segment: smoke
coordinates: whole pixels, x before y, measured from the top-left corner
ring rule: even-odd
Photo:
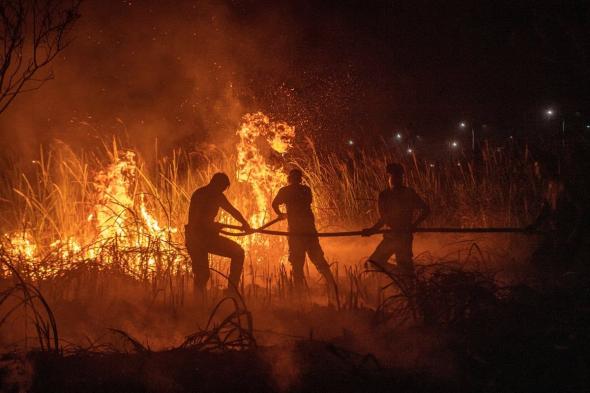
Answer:
[[[115,135],[145,151],[153,150],[156,139],[161,148],[182,145],[189,147],[205,140],[215,143],[224,143],[234,133],[240,118],[253,105],[255,75],[276,75],[285,73],[285,55],[288,51],[291,27],[271,10],[252,19],[240,17],[240,6],[215,2],[173,2],[146,1],[111,2],[89,1],[84,3],[80,22],[75,29],[72,43],[53,65],[55,78],[37,91],[23,94],[0,119],[2,139],[9,141],[19,151],[36,152],[38,144],[56,138],[82,146],[92,146],[98,138]]]
[[[312,2],[271,1],[265,2],[236,1],[162,2],[153,0],[116,2],[90,0],[83,3],[82,16],[74,30],[72,43],[52,65],[55,78],[37,91],[22,94],[0,118],[0,140],[26,157],[36,156],[39,145],[57,138],[81,148],[94,147],[99,139],[115,135],[125,143],[139,149],[147,160],[157,141],[160,151],[180,146],[190,150],[204,142],[226,147],[235,145],[234,135],[243,114],[258,111],[295,126],[299,135],[310,134],[333,141],[368,132],[388,132],[392,126],[391,110],[395,80],[391,68],[384,65],[382,53],[376,49],[384,41],[370,39],[363,26],[359,25],[352,5],[342,4],[335,8]],[[380,74],[388,76],[384,81],[374,77]],[[369,6],[367,13],[378,13]]]

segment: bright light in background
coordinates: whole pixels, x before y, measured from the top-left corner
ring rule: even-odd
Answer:
[[[395,134],[395,137],[397,140],[401,140],[402,138],[401,132],[400,134],[399,132]]]
[[[554,110],[552,108],[548,108],[545,112],[546,116],[548,117],[552,117],[554,114]]]
[[[459,145],[460,144],[456,141],[451,141],[450,146],[453,148],[457,148]]]
[[[412,148],[408,148],[407,151],[408,154],[412,154],[413,153],[413,149]]]
[[[350,146],[354,145],[354,140],[350,139],[347,141],[347,144]]]
[[[467,126],[466,122],[461,122],[459,125],[460,128],[465,128]]]

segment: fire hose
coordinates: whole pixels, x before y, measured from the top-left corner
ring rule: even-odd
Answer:
[[[242,232],[227,231],[222,229],[219,233],[230,236],[244,236],[256,233],[268,235],[281,236],[321,237],[344,237],[361,236],[366,233],[362,231],[317,232],[293,232],[272,230],[266,229],[277,222],[282,220],[282,218],[278,218],[269,222],[258,228],[248,231],[244,231],[242,226],[227,224],[221,224],[221,228],[239,230]],[[434,227],[430,228],[415,228],[411,230],[397,230],[387,229],[372,231],[371,234],[400,233],[406,233],[410,232],[415,233],[510,233],[533,234],[541,234],[541,231],[524,228],[510,227],[479,227],[463,228],[441,227]]]

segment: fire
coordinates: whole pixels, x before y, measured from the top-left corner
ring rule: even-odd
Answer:
[[[139,166],[136,153],[130,150],[121,150],[113,143],[113,150],[109,152],[110,161],[93,176],[84,192],[84,204],[78,204],[78,200],[69,200],[68,205],[81,206],[72,212],[72,225],[65,228],[54,226],[55,232],[47,231],[47,226],[31,224],[29,230],[6,233],[2,238],[0,251],[7,256],[32,278],[43,279],[58,276],[61,272],[73,269],[88,262],[100,269],[116,268],[137,277],[147,278],[159,272],[177,272],[188,270],[181,235],[176,226],[182,224],[186,218],[186,210],[181,203],[173,218],[163,206],[158,190]],[[239,139],[237,144],[236,171],[237,181],[243,184],[241,190],[247,189],[245,197],[235,197],[235,203],[254,227],[262,225],[270,216],[268,208],[273,194],[287,181],[283,166],[286,153],[291,149],[295,135],[295,128],[283,122],[273,122],[261,112],[245,115],[236,133]],[[257,254],[255,245],[269,253],[270,239],[257,236],[238,239],[249,253]],[[17,194],[29,201],[38,196],[17,190]],[[275,239],[278,243],[273,243],[272,250],[281,250],[281,240]],[[166,216],[167,226],[157,219],[158,214]],[[35,222],[36,217],[23,216],[26,223]],[[254,255],[255,260],[262,260],[261,255]],[[54,183],[51,187],[58,188],[60,183]],[[192,189],[184,191],[189,195]],[[43,223],[43,215],[39,222]]]
[[[275,155],[283,156],[291,148],[295,134],[295,128],[283,122],[273,122],[261,112],[245,115],[237,133],[240,139],[237,146],[238,154],[237,160],[238,168],[237,178],[239,182],[248,182],[252,187],[256,203],[256,210],[249,218],[252,225],[259,226],[263,224],[268,215],[267,209],[274,192],[286,183],[286,175],[282,169],[281,163],[273,165],[267,157]]]
[[[116,157],[114,162],[104,171],[100,171],[95,178],[95,186],[99,195],[99,202],[95,207],[95,216],[100,235],[104,239],[115,236],[122,237],[127,237],[126,222],[129,215],[129,209],[133,208],[134,202],[132,198],[129,194],[129,188],[136,175],[135,155],[132,151],[122,152],[120,157]]]
[[[169,268],[173,271],[178,271],[182,260],[170,237],[178,232],[175,227],[162,226],[150,211],[144,194],[137,195],[135,190],[139,170],[137,166],[135,153],[131,151],[120,151],[115,148],[111,164],[96,174],[93,181],[95,202],[90,213],[84,213],[85,220],[91,227],[90,231],[82,231],[76,236],[68,236],[48,242],[46,247],[40,246],[30,231],[7,233],[4,237],[3,247],[7,255],[18,264],[20,268],[38,279],[53,277],[61,271],[71,269],[78,263],[90,260],[100,262],[99,267],[106,268],[117,263],[133,275],[143,275],[152,273],[159,268]],[[168,266],[163,266],[164,262],[168,262]],[[44,255],[52,257],[47,259]]]
[[[143,250],[148,252],[139,252],[129,261],[131,270],[137,272],[145,270],[152,272],[158,268],[158,258],[152,254],[163,252],[167,254],[176,254],[171,242],[171,236],[179,231],[174,227],[162,227],[156,218],[149,212],[144,194],[140,194],[138,202],[132,193],[138,174],[138,170],[135,153],[131,151],[119,152],[114,161],[106,170],[98,173],[95,179],[95,186],[99,195],[99,203],[95,205],[94,214],[89,215],[90,220],[95,219],[98,233],[93,247],[89,249],[89,256],[93,257],[100,254],[102,248],[114,240],[119,248],[123,250]],[[172,261],[177,265],[181,258],[177,255]],[[113,262],[107,254],[107,262]],[[156,245],[157,250],[150,250]]]
[[[8,233],[4,236],[8,241],[9,245],[8,254],[15,258],[20,259],[32,259],[37,257],[38,252],[36,244],[31,233],[27,231],[22,232]]]

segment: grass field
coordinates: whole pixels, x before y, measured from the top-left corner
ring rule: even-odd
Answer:
[[[357,230],[376,220],[376,196],[385,185],[384,166],[391,161],[403,163],[408,183],[430,204],[433,213],[424,226],[465,227],[526,226],[539,210],[542,185],[533,177],[533,161],[526,147],[499,150],[485,143],[475,158],[456,153],[434,163],[387,145],[335,152],[316,145],[312,139],[296,138],[293,130],[283,123],[275,123],[259,113],[245,117],[237,135],[236,150],[211,147],[192,150],[175,150],[148,162],[139,151],[112,140],[88,152],[57,142],[40,150],[38,159],[29,164],[17,163],[3,173],[0,195],[2,201],[0,258],[2,263],[0,341],[7,353],[42,351],[24,363],[38,371],[27,380],[55,377],[55,385],[67,390],[80,388],[67,377],[67,364],[75,357],[92,369],[95,356],[129,357],[131,364],[157,352],[166,365],[179,359],[219,362],[205,357],[236,352],[236,365],[249,359],[257,364],[251,378],[267,377],[260,391],[311,387],[316,377],[309,367],[338,359],[336,367],[325,372],[338,376],[330,389],[346,387],[345,375],[355,369],[376,387],[392,378],[414,388],[419,385],[418,369],[428,374],[424,392],[439,384],[458,387],[462,378],[473,378],[479,372],[487,373],[517,352],[497,354],[489,347],[507,338],[525,313],[542,328],[561,331],[551,345],[563,346],[560,322],[546,317],[534,307],[548,300],[546,292],[539,291],[527,260],[536,238],[522,235],[456,236],[416,236],[417,279],[410,283],[398,276],[365,268],[364,261],[377,239],[342,239],[322,241],[338,283],[339,298],[328,301],[326,289],[312,266],[306,265],[307,289],[301,296],[294,293],[284,238],[256,235],[236,238],[246,250],[246,264],[240,289],[243,301],[222,300],[228,263],[217,257],[211,259],[212,275],[208,300],[203,303],[193,298],[191,265],[184,246],[184,227],[191,193],[218,171],[226,172],[233,181],[226,195],[256,227],[273,218],[269,204],[289,168],[300,167],[314,193],[314,209],[320,231]],[[188,391],[199,386],[162,380],[136,385],[143,372],[135,369],[128,374],[111,369],[109,377],[127,379],[129,391],[158,391],[161,383],[171,391]],[[558,303],[546,306],[568,319],[588,304],[584,295],[573,310]],[[522,333],[524,340],[536,340],[548,333],[534,328]],[[569,287],[558,293],[564,299],[581,290]],[[498,380],[488,388],[510,386],[507,380]],[[574,330],[586,325],[584,321],[571,322]],[[495,333],[489,330],[497,322],[505,324]],[[219,392],[232,390],[209,381]],[[532,346],[546,359],[545,347]],[[16,374],[6,371],[5,385]],[[38,385],[32,390],[49,391]]]

